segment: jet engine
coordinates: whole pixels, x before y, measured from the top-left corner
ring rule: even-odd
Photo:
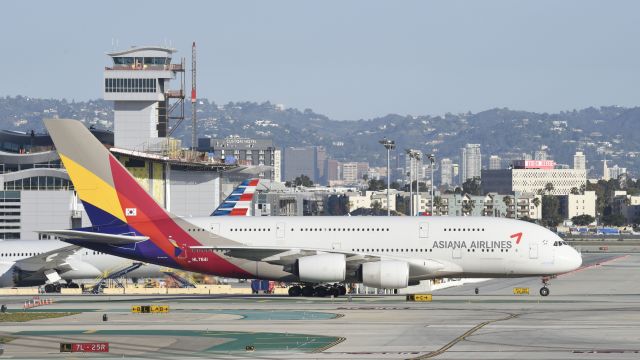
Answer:
[[[0,264],[0,287],[12,287],[16,286],[14,276],[14,265],[12,264]]]
[[[346,262],[344,254],[336,254],[330,253],[303,257],[299,258],[296,263],[296,273],[302,282],[320,283],[329,282],[341,282],[345,280],[346,272]]]
[[[377,288],[392,289],[404,288],[408,286],[409,278],[409,263],[402,261],[384,261],[373,262],[369,262],[362,264],[361,272],[362,276],[362,283],[366,286]]]

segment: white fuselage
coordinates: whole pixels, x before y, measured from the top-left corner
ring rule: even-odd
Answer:
[[[0,242],[0,287],[29,286],[45,284],[47,279],[43,274],[34,278],[30,273],[41,265],[37,263],[31,264],[20,269],[20,261],[48,252],[68,247],[67,243],[54,240],[6,240]],[[65,261],[69,266],[60,267],[59,274],[61,278],[68,281],[88,279],[94,280],[104,274],[122,269],[132,264],[132,260],[111,255],[92,250],[82,248],[67,257]],[[149,264],[145,264],[125,276],[129,278],[159,277],[164,276],[161,266]],[[21,283],[21,279],[29,279],[29,283]]]
[[[205,218],[183,218],[194,226],[193,234],[205,231],[197,238],[204,243],[216,244],[216,239],[228,239],[247,247],[272,247],[286,249],[315,249],[321,251],[377,256],[383,260],[402,260],[414,265],[410,277],[412,281],[444,276],[487,277],[505,277],[550,275],[568,272],[578,268],[582,261],[580,254],[552,232],[545,228],[528,222],[500,218],[480,217],[209,217]],[[256,265],[257,277],[278,279],[283,277],[271,268]],[[422,264],[428,269],[430,259],[446,266],[435,271],[413,271]],[[198,252],[193,252],[189,254],[190,261],[198,262]],[[212,241],[205,241],[205,233]]]

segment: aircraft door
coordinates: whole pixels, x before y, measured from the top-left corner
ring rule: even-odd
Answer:
[[[210,237],[216,237],[216,235],[220,234],[220,224],[216,223],[210,225],[209,233]]]
[[[536,243],[531,242],[529,245],[529,258],[532,259],[537,259],[538,257],[538,244]]]
[[[419,237],[422,238],[428,238],[429,234],[429,228],[428,223],[424,222],[421,222],[419,225]]]
[[[452,249],[452,258],[455,259],[461,259],[462,255],[462,249],[457,247]]]
[[[283,246],[284,245],[285,235],[285,223],[277,223],[276,228],[276,241],[279,246]]]

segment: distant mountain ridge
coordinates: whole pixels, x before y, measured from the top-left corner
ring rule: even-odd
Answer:
[[[600,176],[604,150],[610,166],[616,164],[633,172],[640,167],[640,107],[628,108],[612,106],[560,112],[555,114],[539,113],[496,108],[477,113],[411,116],[392,114],[368,120],[336,121],[308,109],[302,110],[287,108],[272,103],[234,102],[222,105],[201,98],[198,103],[199,137],[222,137],[233,136],[263,138],[272,138],[279,147],[317,145],[325,146],[331,157],[341,161],[367,161],[373,166],[386,165],[386,156],[378,141],[384,136],[396,141],[399,151],[409,148],[416,148],[428,153],[435,153],[438,159],[446,157],[459,162],[460,150],[466,143],[478,143],[482,145],[483,165],[488,166],[488,155],[500,155],[505,160],[519,158],[523,152],[530,153],[547,145],[549,156],[557,162],[572,165],[574,152],[578,149],[584,151],[587,156],[587,166],[595,169],[589,176]],[[0,129],[26,131],[44,131],[41,119],[50,117],[73,118],[107,129],[112,127],[113,115],[111,102],[100,100],[81,102],[16,96],[0,98]],[[182,138],[186,146],[190,144],[190,122],[188,118],[176,131],[175,135]]]

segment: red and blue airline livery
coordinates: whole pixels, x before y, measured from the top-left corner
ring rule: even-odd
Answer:
[[[77,229],[42,231],[71,243],[117,256],[180,269],[226,277],[274,280],[301,283],[290,288],[290,295],[344,294],[344,282],[360,282],[370,287],[394,289],[403,288],[423,280],[441,277],[498,277],[547,276],[572,271],[578,268],[582,261],[580,254],[551,231],[528,222],[490,217],[276,217],[226,216],[217,215],[247,215],[258,182],[255,178],[242,184],[211,216],[183,218],[175,216],[159,206],[124,167],[79,121],[54,119],[44,121],[91,222],[91,227]],[[545,285],[539,293],[547,296],[550,292]]]

